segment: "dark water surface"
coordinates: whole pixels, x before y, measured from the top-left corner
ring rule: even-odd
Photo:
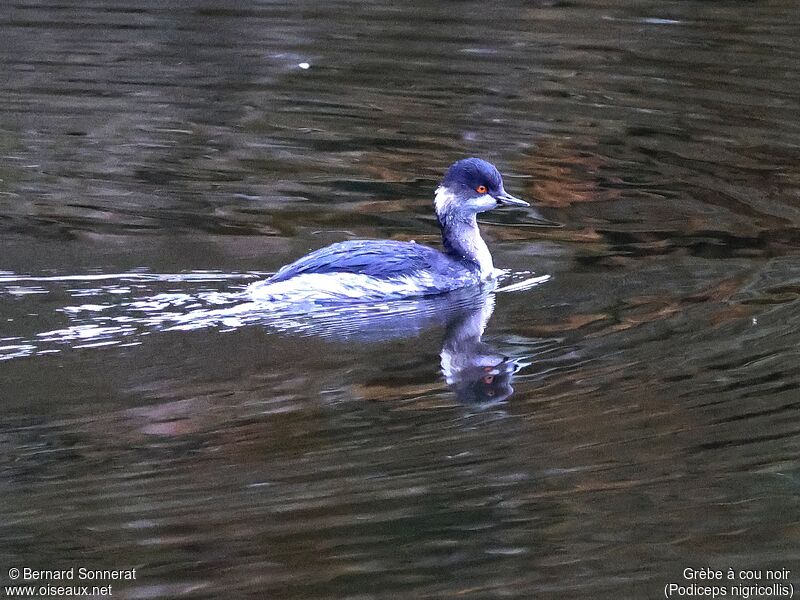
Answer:
[[[688,566],[745,569],[787,568],[800,573],[800,16],[796,2],[354,2],[11,0],[0,8],[0,581],[9,568],[137,568],[138,580],[114,587],[118,598],[654,598]],[[430,202],[438,179],[451,160],[477,154],[499,164],[510,192],[532,200],[563,228],[535,228],[522,210],[485,215],[483,231],[511,290],[351,311],[253,307],[243,290],[292,258],[336,240],[371,237],[438,243]]]

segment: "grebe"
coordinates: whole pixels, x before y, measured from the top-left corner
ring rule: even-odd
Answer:
[[[445,293],[459,288],[493,282],[499,272],[495,271],[491,255],[478,229],[476,215],[503,205],[525,207],[531,205],[505,192],[502,178],[495,166],[479,158],[466,158],[451,165],[436,191],[434,206],[443,241],[443,252],[421,244],[387,240],[356,240],[340,242],[315,251],[282,268],[268,280],[254,284],[248,290],[254,299],[321,302],[349,302],[397,299]]]

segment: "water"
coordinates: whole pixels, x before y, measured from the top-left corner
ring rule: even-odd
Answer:
[[[601,2],[417,3],[129,2],[16,1],[0,7],[0,382],[0,574],[11,568],[137,568],[138,580],[114,587],[120,598],[655,598],[688,567],[751,569],[800,569],[800,401],[800,177],[799,14],[794,2]],[[438,243],[431,207],[433,189],[449,162],[474,153],[500,165],[509,192],[532,201],[561,228],[535,227],[521,209],[487,214],[481,224],[497,265],[509,270],[504,291],[351,311],[253,307],[245,296],[246,287],[311,249],[343,239],[372,237]]]

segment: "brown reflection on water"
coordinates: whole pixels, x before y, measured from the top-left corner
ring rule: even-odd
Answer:
[[[621,197],[621,191],[612,186],[621,186],[623,181],[615,177],[610,172],[603,175],[609,162],[608,158],[591,152],[586,141],[581,148],[570,145],[570,140],[552,138],[543,140],[521,166],[522,172],[529,173],[531,177],[526,180],[526,193],[544,206],[559,208],[568,207],[571,203],[612,201]],[[592,145],[598,145],[595,140]]]

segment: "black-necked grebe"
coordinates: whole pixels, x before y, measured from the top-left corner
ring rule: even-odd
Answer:
[[[253,285],[248,291],[258,300],[286,300],[332,302],[373,301],[439,294],[493,280],[496,276],[491,255],[478,229],[476,215],[503,205],[529,207],[528,203],[505,192],[501,175],[493,165],[478,158],[466,158],[451,165],[436,192],[434,205],[443,240],[444,252],[413,242],[370,240],[345,241],[317,250],[282,268],[268,280]]]

